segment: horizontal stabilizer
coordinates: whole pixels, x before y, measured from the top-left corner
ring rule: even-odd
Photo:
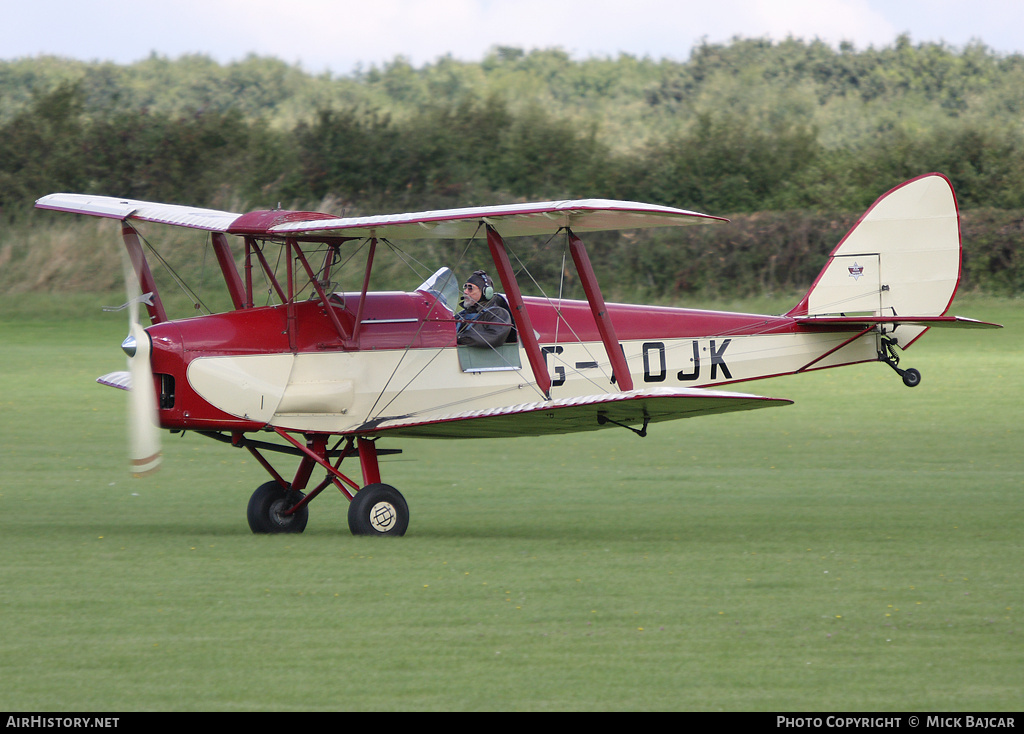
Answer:
[[[131,373],[128,371],[116,371],[102,376],[96,379],[96,383],[128,391],[130,391],[132,384]]]
[[[905,317],[867,315],[869,316],[815,316],[799,317],[795,319],[798,324],[827,326],[832,325],[853,326],[860,325],[869,326],[874,324],[911,325],[930,327],[965,328],[979,329],[1002,328],[1002,325],[959,316],[911,316]]]
[[[650,423],[683,418],[791,404],[790,400],[711,390],[659,388],[559,399],[484,410],[442,415],[418,416],[404,416],[374,421],[359,427],[353,433],[384,433],[408,437],[441,438],[488,438],[551,435],[594,430],[620,425],[640,428]]]

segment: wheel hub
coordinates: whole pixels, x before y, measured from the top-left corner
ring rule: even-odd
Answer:
[[[382,533],[388,532],[395,524],[397,520],[397,513],[394,506],[390,502],[382,501],[373,505],[369,514],[370,523],[375,530]]]
[[[274,522],[280,526],[286,526],[294,521],[294,515],[288,515],[284,514],[291,508],[292,504],[284,499],[279,499],[272,503],[269,512],[270,517]]]

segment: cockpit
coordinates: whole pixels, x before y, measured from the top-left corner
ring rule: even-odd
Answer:
[[[466,346],[458,346],[460,365],[464,372],[484,372],[522,369],[517,335],[514,325],[505,343],[497,347],[486,348]],[[454,316],[457,312],[461,295],[460,282],[450,268],[443,266],[422,283],[416,290],[433,296],[438,304],[447,309]],[[507,309],[511,312],[503,296],[499,295]]]

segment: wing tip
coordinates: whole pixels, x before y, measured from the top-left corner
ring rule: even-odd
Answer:
[[[96,378],[96,383],[106,386],[128,391],[131,391],[131,373],[127,371],[118,371],[109,373]]]

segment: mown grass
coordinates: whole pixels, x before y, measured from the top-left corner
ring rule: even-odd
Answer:
[[[783,409],[658,425],[645,440],[617,430],[552,439],[466,442],[410,441],[381,470],[408,497],[414,518],[406,538],[384,542],[349,535],[341,496],[318,498],[303,536],[253,537],[244,521],[245,502],[266,474],[245,453],[190,435],[165,438],[165,466],[149,480],[130,480],[124,459],[123,394],[93,384],[95,376],[121,366],[122,316],[98,313],[99,301],[82,298],[30,318],[39,302],[0,300],[0,620],[0,708],[25,711],[238,710],[1019,710],[1024,687],[1022,414],[1024,311],[1019,302],[972,299],[954,311],[1007,324],[1003,331],[932,331],[903,357],[925,377],[912,391],[883,365],[867,365],[743,385],[742,390],[796,399]]]

